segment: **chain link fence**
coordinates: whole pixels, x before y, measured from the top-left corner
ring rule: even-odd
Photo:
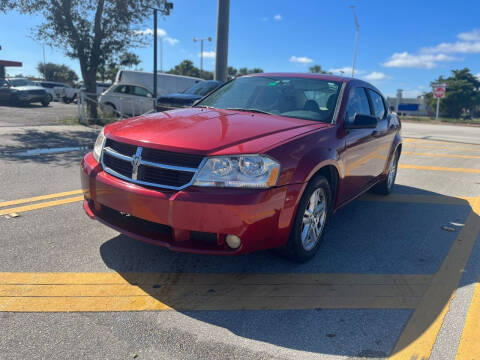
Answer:
[[[98,99],[99,95],[96,93],[89,93],[85,91],[79,91],[77,98],[77,111],[80,124],[91,125],[103,124],[135,116],[147,114],[154,112],[155,106],[153,98],[152,101],[151,110],[145,111],[145,105],[134,99],[122,99],[119,104],[120,109],[117,109],[114,104],[110,105],[109,103],[101,104]],[[88,110],[88,105],[92,106],[96,106],[98,117],[92,118]]]

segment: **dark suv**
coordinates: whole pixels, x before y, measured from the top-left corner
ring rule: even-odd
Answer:
[[[22,78],[14,78],[10,79],[0,79],[0,101],[12,105],[19,105],[39,102],[44,106],[48,106],[51,98],[45,89],[39,86],[37,86],[30,80]]]

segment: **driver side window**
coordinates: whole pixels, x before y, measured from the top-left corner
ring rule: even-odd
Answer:
[[[346,123],[351,124],[353,123],[356,114],[371,115],[370,107],[367,95],[364,88],[357,87],[351,90],[349,96],[348,105],[345,120]]]

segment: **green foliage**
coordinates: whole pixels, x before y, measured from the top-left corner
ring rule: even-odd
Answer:
[[[124,67],[131,68],[140,64],[141,62],[139,56],[131,52],[125,52],[119,56],[119,62],[120,66]]]
[[[480,106],[480,82],[471,72],[468,68],[466,68],[459,70],[452,70],[451,76],[447,78],[440,77],[432,83],[446,83],[447,86],[445,98],[440,100],[440,113],[444,114],[449,117],[460,117],[464,109],[468,111],[474,112],[476,108]],[[425,95],[426,103],[433,109],[435,109],[437,100],[431,91]]]
[[[130,68],[135,67],[141,63],[141,61],[137,55],[131,52],[126,51],[117,57],[113,57],[108,60],[102,60],[98,67],[97,74],[97,79],[103,81],[109,81],[114,82],[117,73],[121,67],[125,67]]]
[[[314,65],[308,68],[310,73],[325,74],[333,74],[330,72],[328,72],[322,69],[323,68],[319,65]]]
[[[48,81],[52,81],[59,82],[68,83],[72,85],[78,80],[78,76],[72,69],[67,66],[63,64],[61,65],[49,62],[44,64],[40,62],[37,66],[37,69],[40,74],[42,74],[43,78]]]

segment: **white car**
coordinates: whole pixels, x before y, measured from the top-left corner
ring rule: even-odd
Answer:
[[[103,111],[110,115],[129,116],[141,115],[151,111],[154,109],[154,101],[152,92],[142,85],[136,84],[119,83],[112,86],[108,89],[100,96],[99,101],[100,106]]]
[[[157,97],[172,93],[180,93],[199,82],[203,82],[204,80],[200,78],[179,75],[162,73],[157,73]],[[116,74],[115,84],[125,83],[126,84],[137,84],[144,87],[153,93],[153,80],[154,78],[153,73],[127,70],[121,70]]]
[[[62,91],[63,88],[70,88],[72,87],[68,84],[59,82],[47,81],[36,81],[35,83],[36,85],[44,88],[50,96],[50,101],[59,101],[60,99],[61,98],[57,95]]]

